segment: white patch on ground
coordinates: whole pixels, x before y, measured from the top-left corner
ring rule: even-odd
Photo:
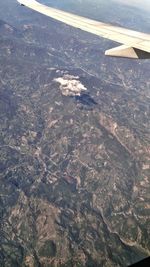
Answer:
[[[87,90],[87,89],[80,81],[78,76],[68,75],[70,74],[66,74],[62,77],[60,77],[53,80],[57,82],[60,84],[60,89],[62,94],[66,96],[80,96],[82,92]]]

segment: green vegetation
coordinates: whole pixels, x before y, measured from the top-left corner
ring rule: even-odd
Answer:
[[[47,258],[51,257],[55,257],[56,255],[57,249],[56,251],[56,246],[54,242],[55,241],[49,240],[48,239],[40,249],[39,251],[39,255],[43,257],[49,257]]]

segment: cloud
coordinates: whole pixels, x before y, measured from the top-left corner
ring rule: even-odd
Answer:
[[[66,74],[62,77],[56,78],[53,80],[57,82],[60,84],[60,89],[63,95],[68,96],[80,96],[82,92],[87,90],[87,88],[79,81],[79,77],[78,76],[68,75],[70,74]]]

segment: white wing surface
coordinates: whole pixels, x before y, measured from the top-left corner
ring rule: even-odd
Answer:
[[[35,0],[17,0],[20,4],[28,7],[40,13],[50,17],[64,23],[87,32],[94,34],[98,36],[112,40],[122,44],[122,45],[106,51],[105,53],[106,55],[123,57],[136,58],[150,58],[150,34],[135,31],[124,28],[111,25],[90,19],[83,17],[67,12],[52,8],[45,5],[41,4]]]

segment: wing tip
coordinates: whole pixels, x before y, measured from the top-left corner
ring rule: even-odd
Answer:
[[[105,55],[115,57],[122,57],[136,59],[146,59],[150,58],[150,53],[147,52],[142,50],[137,49],[133,47],[130,47],[125,45],[121,45],[121,46],[116,47],[105,51]]]

